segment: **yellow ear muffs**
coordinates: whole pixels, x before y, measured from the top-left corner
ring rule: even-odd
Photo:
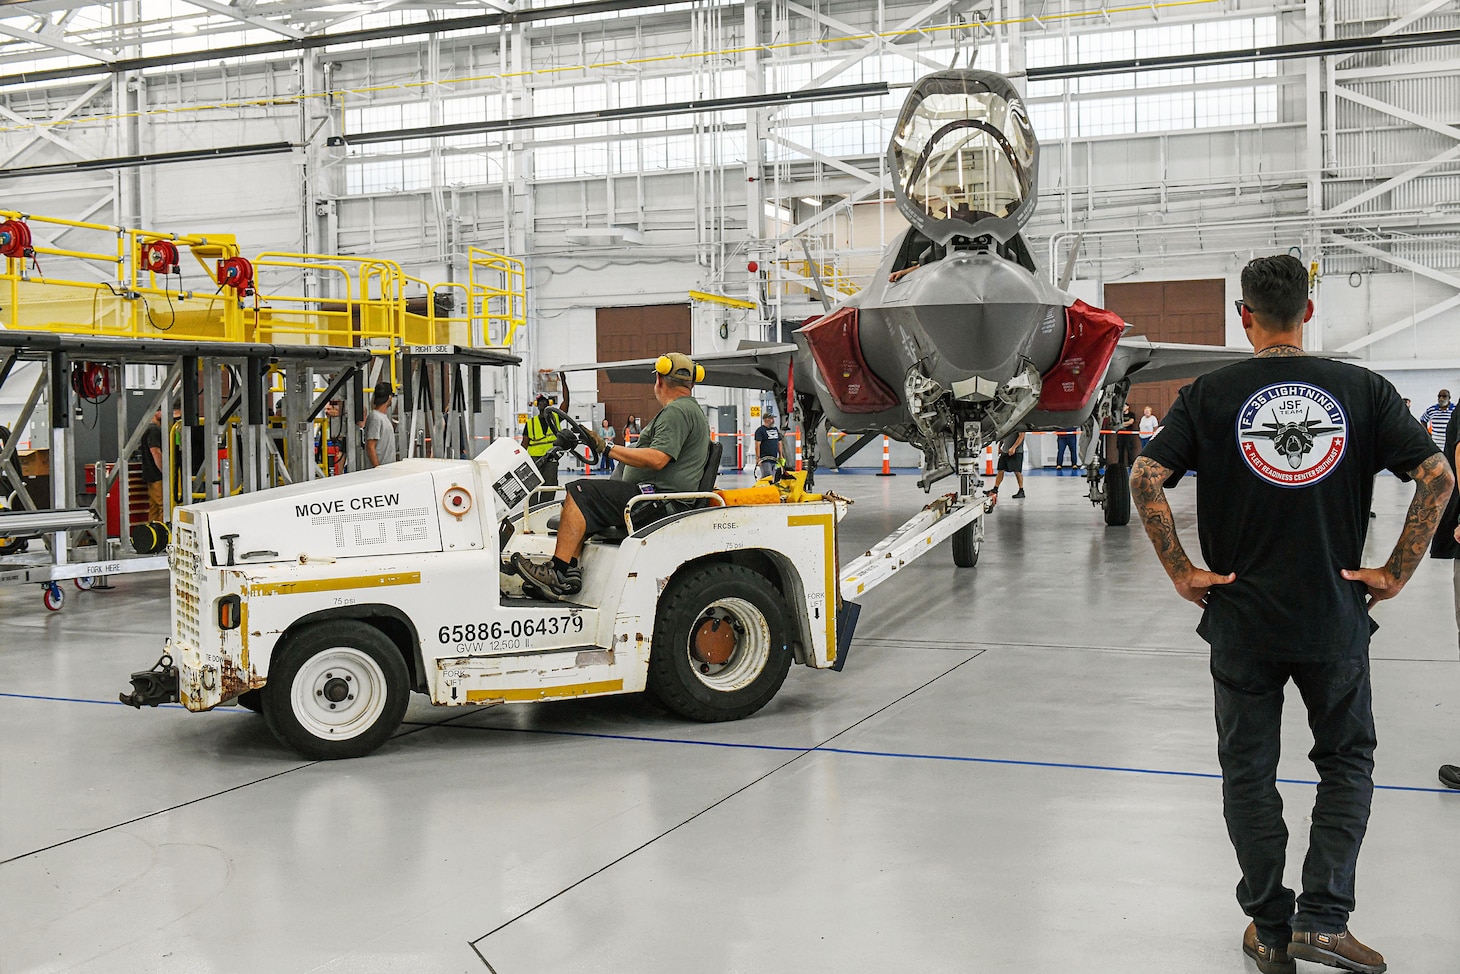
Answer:
[[[660,356],[655,363],[655,370],[658,374],[667,376],[670,372],[672,368],[672,362],[668,356]]]
[[[702,365],[696,364],[695,369],[695,382],[703,382],[705,377],[705,371]]]

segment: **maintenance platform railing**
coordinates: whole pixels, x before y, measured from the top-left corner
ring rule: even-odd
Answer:
[[[476,248],[470,250],[468,282],[430,283],[407,274],[397,262],[380,258],[269,251],[246,257],[232,234],[180,234],[136,229],[0,210],[0,253],[6,260],[0,276],[0,328],[78,335],[393,349],[407,345],[507,348],[526,319],[525,270],[520,260]],[[186,250],[200,270],[183,259]]]

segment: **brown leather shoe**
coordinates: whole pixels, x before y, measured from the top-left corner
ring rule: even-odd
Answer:
[[[1382,974],[1388,969],[1382,955],[1358,941],[1351,933],[1346,930],[1342,933],[1294,932],[1287,954],[1297,958],[1362,974]]]
[[[1288,955],[1288,951],[1282,947],[1274,947],[1259,941],[1255,923],[1249,923],[1243,937],[1243,952],[1255,960],[1258,971],[1262,974],[1296,974],[1297,969],[1296,964]]]

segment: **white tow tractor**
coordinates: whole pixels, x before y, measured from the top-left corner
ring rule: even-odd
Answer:
[[[551,556],[560,501],[532,503],[542,481],[528,454],[512,440],[500,439],[474,460],[407,460],[371,470],[176,509],[171,546],[172,636],[156,666],[133,674],[121,701],[136,707],[178,701],[194,712],[234,703],[260,711],[278,738],[310,758],[362,757],[382,744],[400,724],[413,689],[440,705],[486,705],[649,691],[666,708],[691,720],[716,721],[748,717],[772,699],[794,661],[816,669],[842,669],[858,607],[841,599],[836,524],[846,508],[841,499],[776,488],[712,492],[719,450],[713,446],[700,493],[640,495],[626,509],[624,535],[593,538],[582,552],[583,588],[570,602],[545,601],[506,568],[515,552],[536,559]],[[986,510],[981,503],[952,508],[931,508],[847,569],[851,593],[864,591]],[[588,432],[564,414],[560,418],[586,443]]]

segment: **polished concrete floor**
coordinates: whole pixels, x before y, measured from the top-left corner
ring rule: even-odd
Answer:
[[[857,643],[842,674],[794,669],[779,697],[756,717],[729,725],[690,725],[630,697],[461,712],[415,703],[399,736],[367,760],[309,764],[274,742],[259,718],[237,708],[198,716],[172,708],[138,713],[114,703],[128,672],[155,660],[168,619],[161,578],[121,578],[114,592],[71,593],[61,614],[46,613],[35,588],[0,588],[0,970],[119,972],[798,972],[1251,972],[1240,951],[1235,862],[1222,823],[1204,645],[1193,632],[1197,611],[1174,596],[1138,526],[1106,529],[1072,477],[1030,476],[1027,499],[999,504],[978,567],[956,571],[945,547],[866,598]],[[1460,796],[1437,785],[1436,766],[1460,761],[1460,675],[1448,563],[1426,563],[1399,600],[1382,605],[1372,654],[1380,743],[1373,819],[1361,862],[1354,932],[1386,953],[1394,974],[1443,974],[1460,969]],[[869,544],[926,502],[911,478],[844,475],[821,483],[858,501],[844,527],[843,557]],[[1300,709],[1289,705],[1283,772],[1295,878],[1313,789]],[[1397,533],[1410,489],[1387,477],[1379,481],[1371,560],[1381,561]],[[1191,546],[1193,489],[1171,493]]]

